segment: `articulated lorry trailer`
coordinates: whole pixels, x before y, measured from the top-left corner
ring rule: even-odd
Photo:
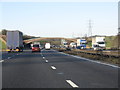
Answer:
[[[14,51],[17,52],[23,51],[23,33],[19,31],[7,31],[7,51],[10,52]]]

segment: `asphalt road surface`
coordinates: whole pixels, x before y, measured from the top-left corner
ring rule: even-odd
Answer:
[[[3,53],[2,56],[2,60],[4,61],[0,61],[1,64],[2,62],[2,88],[118,88],[118,68],[107,65],[102,64],[85,60],[84,58],[77,58],[70,55],[67,55],[54,50],[42,50],[41,53],[39,52],[32,53],[31,50],[25,50],[24,52],[16,53]]]

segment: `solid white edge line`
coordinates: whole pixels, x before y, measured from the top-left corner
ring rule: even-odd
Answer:
[[[55,70],[56,68],[57,67],[51,66],[51,68]]]
[[[4,62],[4,60],[0,60],[0,63]]]
[[[87,61],[88,61],[100,64],[110,66],[116,68],[120,68],[119,66],[114,65],[106,63],[100,61],[90,60],[92,59],[83,58],[78,56],[70,55],[73,57],[86,60]]]
[[[66,80],[66,82],[70,84],[73,88],[78,88],[80,86],[78,86],[70,80]]]

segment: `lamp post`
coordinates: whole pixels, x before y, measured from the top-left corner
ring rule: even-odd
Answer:
[[[120,51],[120,26],[118,29],[118,48]]]

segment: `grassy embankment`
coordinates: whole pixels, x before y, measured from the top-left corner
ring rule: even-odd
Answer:
[[[64,52],[69,54],[76,55],[87,58],[95,60],[99,60],[100,61],[109,63],[114,64],[120,64],[119,59],[120,58],[109,55],[103,56],[105,55],[99,54],[102,52],[97,52],[98,54],[99,55],[95,54],[97,55],[91,54],[89,54],[85,52],[69,51],[64,51]]]
[[[118,36],[108,36],[105,38],[106,46],[106,47],[110,48],[114,48],[112,49],[117,48],[118,48]]]
[[[0,39],[0,50],[2,50],[6,49],[6,43],[4,42]]]
[[[118,65],[119,64],[120,65],[118,54],[117,50],[116,52],[112,51],[111,52],[97,51],[92,51],[80,50],[76,50],[78,49],[74,50],[68,51],[62,48],[53,48],[61,52],[67,53],[68,54],[80,56],[86,58],[93,59],[91,60],[96,60],[104,62]]]

